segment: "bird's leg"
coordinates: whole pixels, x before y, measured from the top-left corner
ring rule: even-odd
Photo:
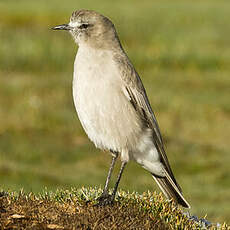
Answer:
[[[117,190],[119,183],[125,167],[127,163],[125,160],[124,162],[122,162],[120,170],[118,175],[117,180],[114,187],[112,195],[112,200],[114,200]]]
[[[108,187],[111,177],[115,164],[116,160],[118,156],[118,153],[117,152],[113,152],[112,160],[109,170],[107,178],[105,184],[102,195],[108,195]]]
[[[98,199],[99,202],[98,205],[105,205],[112,204],[115,198],[115,197],[117,190],[122,174],[127,163],[128,162],[122,162],[122,164],[118,175],[117,180],[114,187],[113,191],[111,195],[110,194],[109,195],[107,190],[107,193],[103,193]]]
[[[110,166],[107,178],[105,184],[102,195],[98,198],[99,203],[104,203],[105,200],[109,199],[110,196],[108,192],[108,188],[111,177],[113,170],[113,169],[115,165],[116,160],[118,156],[118,152],[114,152],[110,151],[113,153],[112,157],[112,161]]]

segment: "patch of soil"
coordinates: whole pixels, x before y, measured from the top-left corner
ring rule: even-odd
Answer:
[[[35,230],[40,229],[83,229],[87,230],[94,229],[146,229],[163,230],[171,229],[163,221],[158,218],[154,218],[150,213],[146,212],[140,211],[138,207],[134,205],[123,206],[116,202],[111,206],[103,206],[105,207],[96,206],[90,203],[65,202],[61,203],[45,199],[42,200],[32,196],[28,198],[27,196],[20,196],[14,199],[6,194],[1,194],[0,199],[0,225],[1,229],[31,229]]]

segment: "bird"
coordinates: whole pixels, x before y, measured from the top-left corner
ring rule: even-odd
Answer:
[[[191,207],[182,194],[182,191],[174,176],[167,157],[162,137],[156,117],[151,107],[146,91],[138,74],[122,46],[114,25],[110,19],[95,11],[91,10],[82,9],[72,12],[69,23],[59,25],[52,28],[54,30],[65,30],[69,32],[78,46],[77,52],[74,63],[73,83],[72,84],[74,105],[83,128],[91,141],[95,144],[96,148],[108,151],[111,155],[112,159],[103,191],[101,195],[98,199],[98,203],[102,205],[112,204],[115,198],[119,183],[125,167],[130,160],[137,162],[139,164],[151,174],[167,199],[171,200],[185,208]],[[109,185],[114,166],[118,156],[120,156],[121,166],[113,189],[111,194],[109,194]]]

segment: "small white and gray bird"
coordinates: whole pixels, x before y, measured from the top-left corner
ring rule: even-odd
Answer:
[[[55,30],[68,30],[71,34],[79,47],[77,53],[74,65],[73,92],[74,104],[81,123],[90,140],[100,149],[107,150],[112,154],[112,161],[103,192],[99,200],[99,204],[107,204],[113,202],[121,176],[126,165],[129,160],[134,160],[144,168],[150,172],[162,191],[168,199],[174,199],[176,202],[184,207],[189,208],[189,204],[182,195],[181,189],[176,180],[173,174],[164,149],[162,138],[156,118],[152,110],[143,85],[139,76],[122,47],[113,23],[106,17],[94,11],[88,10],[78,10],[73,13],[68,24],[59,25],[53,28]],[[109,183],[116,159],[119,154],[122,162],[120,171],[112,194],[109,196],[108,189]]]

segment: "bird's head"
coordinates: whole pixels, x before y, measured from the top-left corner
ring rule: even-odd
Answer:
[[[106,17],[94,11],[90,10],[80,10],[73,12],[69,23],[56,26],[51,29],[58,30],[68,30],[71,34],[76,42],[79,46],[84,45],[91,46],[95,46],[99,48],[108,47],[113,43],[119,43],[119,41],[113,23]]]

